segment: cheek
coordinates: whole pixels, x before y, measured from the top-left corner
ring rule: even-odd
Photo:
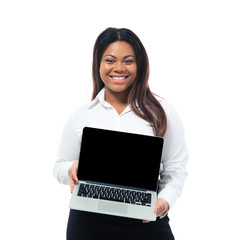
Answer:
[[[100,77],[103,82],[105,78],[105,77],[104,73],[101,71],[100,72]]]
[[[136,78],[137,74],[137,67],[133,67],[135,68],[132,68],[131,73],[134,78]]]
[[[101,77],[104,76],[108,75],[111,70],[110,67],[105,65],[106,64],[101,64],[99,71],[100,71],[100,75]]]
[[[109,76],[108,75],[107,71],[104,71],[104,69],[100,69],[100,77],[103,82],[107,82]]]
[[[105,75],[104,68],[101,64],[100,66],[99,73],[102,80],[104,75]]]

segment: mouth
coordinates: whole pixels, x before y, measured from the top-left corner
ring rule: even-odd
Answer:
[[[123,75],[115,76],[117,75],[113,76],[110,75],[111,78],[115,81],[123,81],[130,76],[126,75],[127,76]]]

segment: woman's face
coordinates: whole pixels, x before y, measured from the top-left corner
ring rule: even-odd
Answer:
[[[137,73],[137,69],[136,58],[134,50],[130,44],[126,42],[122,41],[118,41],[109,45],[105,51],[102,57],[100,67],[100,74],[101,78],[105,85],[106,90],[117,93],[129,92],[130,88],[136,77]]]

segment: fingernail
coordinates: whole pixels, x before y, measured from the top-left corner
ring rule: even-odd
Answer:
[[[157,212],[159,213],[160,209],[161,208],[157,208]]]
[[[74,180],[74,184],[76,184],[76,180]]]

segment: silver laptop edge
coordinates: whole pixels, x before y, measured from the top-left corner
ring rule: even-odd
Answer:
[[[156,216],[155,209],[157,197],[157,189],[161,158],[164,140],[162,137],[149,136],[143,135],[88,127],[84,127],[83,131],[81,147],[78,168],[78,176],[79,182],[76,186],[75,184],[69,205],[70,209],[117,216],[145,220],[156,221]],[[122,143],[122,146],[128,146],[128,148],[115,148]],[[121,188],[120,192],[112,189],[116,189]],[[105,145],[105,155],[102,153]],[[80,190],[81,184],[85,184]],[[88,183],[95,186],[87,186]],[[135,193],[135,191],[144,193]],[[93,196],[90,191],[93,191]]]
[[[136,219],[155,221],[156,219],[155,207],[157,198],[157,196],[156,192],[152,191],[144,190],[148,193],[151,193],[151,207],[145,207],[145,206],[129,204],[125,203],[117,202],[106,200],[83,197],[77,196],[80,184],[83,183],[88,183],[85,181],[79,181],[79,183],[78,184],[74,186],[74,188],[70,202],[70,206],[69,204],[70,209],[90,212],[94,212],[98,213],[111,215],[123,217],[129,217]],[[141,191],[140,189],[131,188],[132,190]],[[130,189],[129,187],[127,188],[123,187],[126,189]],[[95,185],[99,185],[98,183]]]

